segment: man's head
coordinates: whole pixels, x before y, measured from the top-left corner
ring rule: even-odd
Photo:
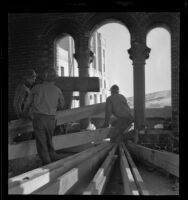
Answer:
[[[119,92],[119,87],[116,85],[114,85],[110,88],[111,94],[118,94]]]
[[[35,81],[37,76],[36,72],[32,69],[28,69],[24,71],[24,76],[23,76],[26,82],[30,84],[31,85],[33,85]]]
[[[53,82],[57,79],[57,75],[55,69],[51,68],[47,69],[44,73],[44,80],[49,82]]]

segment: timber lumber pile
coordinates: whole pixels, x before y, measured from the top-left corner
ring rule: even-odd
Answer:
[[[93,145],[103,142],[111,133],[114,129],[115,128],[105,128],[103,129],[99,129],[91,131],[86,131],[74,133],[70,134],[53,136],[53,142],[55,150],[59,150],[82,145],[91,143]],[[9,144],[8,147],[8,159],[11,160],[15,159],[29,156],[37,154],[37,152],[35,140],[30,140],[15,144]]]
[[[90,167],[86,166],[91,169],[93,168],[92,161],[95,165],[96,163],[100,161],[98,159],[94,159],[96,154],[99,158],[100,158],[104,157],[107,152],[112,148],[112,144],[108,143],[105,143],[98,145],[95,147],[90,148],[86,150],[69,157],[60,160],[49,164],[44,166],[25,173],[9,179],[8,184],[8,193],[11,194],[31,194],[35,192],[40,189],[41,191],[45,190],[45,188],[49,187],[49,184],[53,183],[52,187],[57,187],[56,189],[61,192],[65,190],[61,188],[63,180],[64,181],[66,182],[70,179],[74,181],[79,178],[80,174],[75,175],[76,171],[78,173],[80,168],[76,165],[78,165],[83,162],[84,164],[87,159],[93,158],[94,160],[90,161],[91,166]],[[65,175],[62,179],[62,176],[64,173],[68,173],[69,175]],[[75,168],[76,167],[75,171],[71,168]],[[70,177],[73,176],[73,178],[69,178],[69,176],[70,175]],[[83,173],[83,170],[82,172],[79,173]],[[58,182],[56,181],[61,180]],[[71,172],[69,171],[72,170]]]
[[[117,157],[117,155],[114,155],[116,151],[117,147],[117,143],[113,148],[108,154],[108,155],[100,167],[92,180],[88,186],[83,193],[85,195],[99,195],[103,194],[104,190],[105,187],[109,179],[110,174],[113,166]]]
[[[119,145],[120,163],[120,168],[122,176],[123,182],[124,191],[124,195],[148,195],[149,193],[145,188],[139,187],[138,182],[138,178],[141,183],[141,180],[143,179],[139,179],[141,177],[139,173],[138,174],[134,174],[136,168],[136,172],[138,172],[138,171],[135,165],[132,165],[134,164],[130,162],[130,158],[128,159],[124,151],[123,145],[121,142]]]
[[[177,177],[179,177],[179,154],[177,154],[165,151],[160,151],[145,147],[141,145],[135,144],[130,141],[128,141],[127,146],[128,150],[130,151],[131,155],[136,157],[138,159],[143,162],[148,162],[151,164],[163,169],[169,173]]]
[[[66,123],[73,122],[86,118],[90,118],[90,117],[100,113],[103,112],[104,112],[105,107],[105,103],[101,103],[99,104],[91,105],[78,108],[64,110],[62,111],[58,111],[56,115],[57,124],[55,125],[61,125]],[[8,127],[9,137],[11,141],[14,137],[18,136],[19,133],[23,133],[25,134],[33,131],[33,127],[32,122],[31,120],[23,119],[17,119],[19,120],[14,120],[9,122],[8,125]]]
[[[56,194],[60,195],[69,194],[97,195],[102,195],[104,192],[109,180],[114,164],[120,155],[122,177],[124,185],[124,195],[149,195],[144,185],[143,181],[139,173],[134,164],[128,151],[123,144],[116,144],[108,142],[105,142],[94,147],[89,148],[81,152],[39,168],[33,170],[12,178],[8,179],[8,194],[33,194],[38,195],[45,194]],[[119,156],[118,154],[118,147],[119,148]]]
[[[147,190],[142,178],[132,158],[124,143],[122,143],[122,146],[127,159],[130,166],[131,170],[132,173],[136,184],[138,188],[140,194],[143,195],[149,195],[149,194],[148,190]]]
[[[91,105],[77,108],[64,110],[62,111],[58,111],[56,117],[57,121],[57,125],[61,125],[66,123],[73,122],[86,118],[104,118],[105,104],[106,103],[98,103],[100,104]],[[31,120],[22,119],[18,119],[18,120],[9,121],[8,126],[9,140],[12,141],[19,133],[25,134],[33,131],[33,128]],[[151,109],[146,109],[146,118],[157,117],[161,117],[163,118],[171,116],[171,109],[169,108],[149,108]],[[131,110],[133,115],[134,115],[134,110]]]

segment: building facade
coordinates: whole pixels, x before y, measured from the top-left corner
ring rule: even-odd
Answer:
[[[68,36],[57,41],[56,46],[56,53],[55,51],[56,57],[55,65],[56,67],[56,71],[58,75],[58,76],[71,77],[77,77],[79,76],[78,67],[76,62],[73,56],[75,52],[74,49],[75,49],[74,45],[74,41],[72,37]],[[78,101],[79,92],[74,91],[73,94],[71,106],[71,108],[74,108],[79,107],[79,99]]]
[[[106,42],[104,38],[103,39],[102,34],[96,31],[93,35],[90,42],[91,51],[92,51],[94,55],[93,60],[90,64],[89,69],[89,76],[92,77],[99,77],[100,92],[89,92],[89,105],[99,103],[105,102],[107,97],[109,94],[109,86],[108,81],[106,75]],[[74,42],[73,38],[69,36],[67,36],[57,41],[56,48],[56,63],[55,63],[58,76],[73,77],[78,77],[79,75],[78,66],[76,61],[73,56],[75,51]],[[71,108],[79,107],[79,92],[73,92],[73,96]]]
[[[100,92],[90,92],[89,94],[90,104],[93,104],[105,102],[107,97],[109,94],[109,87],[108,80],[106,76],[106,42],[101,33],[97,32],[95,32],[92,37],[90,42],[91,48],[94,54],[94,58],[92,63],[90,65],[89,71],[89,75],[92,77],[99,77]]]

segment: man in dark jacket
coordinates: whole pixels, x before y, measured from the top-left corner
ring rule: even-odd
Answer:
[[[14,103],[13,105],[18,119],[19,118],[25,118],[32,117],[29,115],[28,104],[28,99],[30,92],[31,89],[35,82],[37,76],[34,70],[30,69],[28,69],[24,71],[23,79],[24,78],[23,82],[18,85],[15,91],[14,99]]]
[[[119,94],[119,88],[117,85],[113,85],[111,88],[111,96],[108,97],[106,101],[105,110],[105,121],[103,126],[101,127],[105,128],[109,126],[110,118],[112,114],[117,118],[115,124],[116,129],[113,134],[111,140],[112,138],[112,141],[118,142],[122,140],[123,132],[131,125],[133,121],[133,117],[131,113],[131,111],[128,105],[126,98],[121,94]]]
[[[35,134],[36,144],[37,149],[39,156],[42,161],[43,165],[45,165],[53,161],[59,160],[63,157],[61,156],[55,152],[52,141],[52,137],[54,133],[55,127],[55,119],[57,108],[58,107],[59,107],[63,108],[65,104],[63,95],[61,91],[58,87],[54,85],[54,81],[57,79],[55,70],[50,68],[45,73],[44,82],[40,84],[35,85],[32,89],[30,94],[29,103],[31,108],[31,112],[33,115],[33,126]]]

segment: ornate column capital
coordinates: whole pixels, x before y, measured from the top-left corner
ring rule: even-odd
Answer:
[[[149,54],[151,50],[151,49],[144,44],[145,43],[133,42],[130,49],[128,49],[129,56],[130,58],[133,62],[133,64],[139,63],[141,64],[145,64],[145,60],[149,58]]]
[[[79,64],[81,59],[82,60],[89,64],[93,62],[94,56],[93,50],[92,52],[89,48],[82,49],[84,48],[80,48],[74,55],[73,53],[74,58],[76,59]]]

